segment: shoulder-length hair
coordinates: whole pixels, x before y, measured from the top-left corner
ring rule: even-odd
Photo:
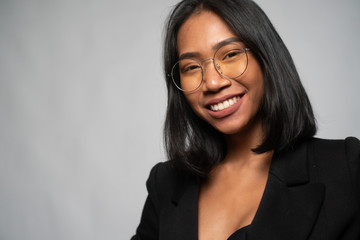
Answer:
[[[260,65],[263,72],[264,94],[259,112],[262,119],[263,133],[263,142],[253,150],[258,154],[273,150],[277,153],[290,148],[297,143],[313,136],[316,132],[316,123],[310,102],[301,82],[292,59],[285,45],[266,15],[257,4],[250,0],[183,0],[175,6],[169,17],[165,27],[164,50],[164,69],[166,77],[168,100],[166,118],[164,128],[164,136],[165,146],[169,159],[179,166],[184,168],[196,175],[204,177],[219,163],[223,160],[226,154],[226,144],[223,135],[197,116],[193,111],[185,98],[183,93],[175,87],[169,74],[173,65],[178,61],[177,36],[179,29],[186,20],[193,14],[198,13],[204,10],[211,11],[221,17],[233,32],[251,51]]]

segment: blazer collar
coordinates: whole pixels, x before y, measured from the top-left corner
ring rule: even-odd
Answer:
[[[284,153],[274,155],[271,165],[268,180],[259,207],[247,234],[247,240],[265,239],[269,240],[288,239],[296,240],[307,239],[320,211],[324,195],[324,185],[317,183],[311,183],[309,176],[309,159],[308,161],[309,150],[307,144],[304,143]],[[172,197],[172,205],[168,213],[170,224],[176,223],[172,229],[172,235],[173,239],[184,239],[193,240],[197,239],[198,231],[198,207],[199,179],[190,175],[186,175],[186,177],[182,176],[179,181]]]
[[[270,170],[270,174],[276,177],[282,182],[288,186],[292,186],[304,184],[309,181],[308,166],[308,162],[307,155],[308,149],[307,144],[304,143],[287,151],[279,154],[275,154],[272,161]]]
[[[248,240],[263,239],[271,240],[280,239],[290,239],[294,240],[307,239],[310,235],[322,205],[325,191],[324,185],[310,181],[309,170],[309,147],[307,143],[304,143],[291,150],[274,156],[271,165],[268,180],[260,205],[247,234]]]

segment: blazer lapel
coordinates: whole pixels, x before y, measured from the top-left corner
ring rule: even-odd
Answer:
[[[171,203],[166,211],[163,225],[169,227],[166,227],[167,231],[161,239],[186,240],[198,240],[198,206],[199,184],[199,179],[196,177],[187,175],[178,178],[179,180],[174,191]]]
[[[307,158],[308,152],[306,144],[302,144],[293,150],[274,156],[271,166],[267,183],[259,208],[247,233],[247,240],[275,240],[282,239],[301,240],[308,239],[315,223],[323,202],[325,187],[319,183],[311,183],[309,180],[309,162]],[[164,214],[162,226],[166,226],[159,239],[190,240],[194,240],[198,239],[198,209],[199,179],[193,176],[188,175],[179,177],[179,181],[174,191],[171,203],[163,214]]]
[[[309,183],[307,148],[306,144],[303,144],[294,150],[289,151],[280,155],[274,156],[270,170],[268,181],[260,204],[257,212],[247,234],[249,240],[261,239],[274,240],[282,239],[303,240],[308,238],[319,213],[324,197],[324,185],[317,183]]]

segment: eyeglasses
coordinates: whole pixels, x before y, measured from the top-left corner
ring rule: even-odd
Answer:
[[[232,79],[236,78],[240,76],[246,71],[248,63],[248,57],[247,52],[251,49],[247,48],[243,48],[240,44],[236,43],[230,43],[218,49],[215,53],[213,57],[200,61],[190,58],[185,58],[178,61],[172,68],[171,75],[173,82],[178,89],[185,92],[191,92],[196,90],[200,87],[203,82],[203,75],[205,70],[203,66],[203,63],[212,59],[214,67],[219,74],[223,77],[228,79]]]

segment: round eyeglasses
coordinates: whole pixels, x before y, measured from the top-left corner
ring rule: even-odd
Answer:
[[[196,60],[192,58],[185,58],[178,61],[172,68],[171,75],[173,82],[178,89],[185,92],[191,92],[196,90],[200,87],[203,82],[203,74],[205,70],[203,66],[203,62],[211,60],[213,61],[213,64],[217,72],[223,77],[228,79],[232,79],[236,78],[240,76],[246,71],[248,63],[248,58],[247,51],[251,50],[248,48],[243,48],[240,44],[236,43],[230,43],[218,49],[215,53],[213,58],[209,58],[201,61]]]

